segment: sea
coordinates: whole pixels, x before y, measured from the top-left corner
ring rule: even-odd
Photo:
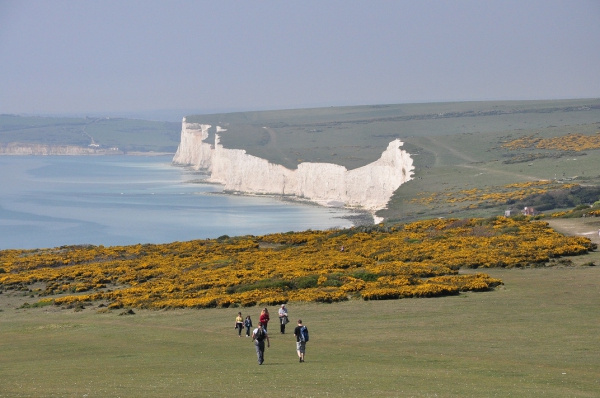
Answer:
[[[354,214],[350,210],[329,208],[283,200],[277,197],[233,195],[223,193],[222,185],[202,183],[206,176],[196,171],[173,166],[170,156],[0,156],[0,249],[32,249],[84,244],[112,246],[142,243],[163,243],[212,238],[223,236],[258,235],[280,232],[352,227],[351,219]]]

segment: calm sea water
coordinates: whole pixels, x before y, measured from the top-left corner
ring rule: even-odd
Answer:
[[[285,202],[272,198],[223,195],[219,185],[189,183],[203,176],[181,168],[171,166],[171,157],[101,156],[64,157],[0,156],[0,249],[53,247],[72,244],[123,245],[142,243],[160,243],[218,237],[222,235],[257,235],[294,230],[319,229],[351,226],[351,222],[341,217],[351,214],[343,209],[331,209]]]

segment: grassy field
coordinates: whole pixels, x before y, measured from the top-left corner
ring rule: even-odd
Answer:
[[[91,307],[79,312],[51,307],[16,309],[28,297],[14,296],[6,292],[0,296],[0,381],[0,397],[175,397],[259,395],[270,397],[361,396],[438,397],[597,397],[600,393],[600,352],[599,321],[600,267],[575,267],[563,268],[486,270],[491,276],[502,279],[505,284],[494,291],[431,299],[407,299],[392,301],[353,301],[334,304],[289,304],[291,319],[303,318],[311,333],[304,365],[298,363],[290,324],[285,335],[277,333],[277,324],[271,325],[272,337],[264,366],[257,366],[254,350],[249,338],[238,338],[233,326],[237,309],[180,310],[162,311],[135,310],[135,315],[119,315],[122,310],[100,313],[103,309]],[[243,315],[250,314],[257,322],[259,307],[242,308]]]
[[[249,153],[293,169],[302,161],[318,161],[333,162],[351,169],[365,165],[379,158],[382,152],[393,139],[399,138],[406,143],[406,148],[411,153],[434,155],[427,137],[445,137],[455,143],[461,150],[487,160],[491,155],[474,146],[469,138],[469,148],[464,147],[464,138],[479,137],[484,140],[480,145],[488,149],[496,144],[495,137],[511,134],[524,134],[529,130],[544,130],[554,125],[558,133],[583,125],[588,126],[600,122],[600,99],[583,100],[434,103],[340,107],[186,116],[187,121],[212,125],[213,134],[217,124],[227,129],[221,136],[221,142],[225,147],[244,149]],[[415,159],[418,167],[432,164],[429,158]],[[459,163],[465,162],[464,156],[458,156]],[[437,160],[446,163],[445,156]],[[433,148],[441,146],[434,143]]]

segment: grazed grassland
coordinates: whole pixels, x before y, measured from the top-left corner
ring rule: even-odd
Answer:
[[[303,318],[311,333],[305,364],[298,364],[293,339],[290,334],[278,335],[276,324],[269,327],[274,332],[264,366],[257,366],[253,347],[246,337],[239,338],[232,327],[238,309],[175,310],[164,311],[136,310],[136,315],[120,316],[121,310],[96,313],[106,308],[91,307],[79,312],[48,307],[15,310],[27,298],[0,294],[0,352],[0,397],[165,397],[231,396],[259,394],[266,397],[353,397],[357,396],[446,397],[596,397],[600,391],[600,341],[598,336],[600,267],[555,267],[528,269],[490,269],[488,273],[506,284],[492,292],[478,293],[469,292],[449,297],[384,301],[352,301],[332,304],[300,303],[288,306],[292,319]],[[258,320],[259,307],[251,307],[240,310]]]

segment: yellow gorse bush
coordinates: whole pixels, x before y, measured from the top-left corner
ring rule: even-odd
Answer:
[[[530,148],[545,149],[565,151],[576,151],[591,150],[600,148],[600,131],[593,135],[587,135],[576,133],[571,133],[557,137],[545,139],[531,135],[522,137],[503,144],[502,147],[513,150]]]
[[[519,183],[508,184],[503,186],[493,186],[480,189],[475,188],[466,190],[439,192],[421,192],[417,198],[411,200],[411,203],[422,203],[430,205],[445,203],[455,203],[472,202],[471,207],[475,208],[479,205],[484,203],[495,204],[500,204],[512,201],[523,200],[533,195],[540,195],[546,193],[551,190],[569,190],[579,185],[572,183],[561,183],[554,181],[542,180]]]
[[[330,231],[311,231],[172,243],[109,247],[97,246],[76,246],[37,250],[0,250],[0,285],[5,289],[27,289],[32,283],[43,282],[41,294],[45,300],[52,296],[56,305],[107,300],[110,308],[130,307],[143,308],[196,308],[265,305],[292,301],[333,302],[355,297],[367,300],[448,295],[464,291],[485,291],[503,282],[484,274],[458,275],[459,268],[522,267],[544,264],[552,257],[583,254],[595,248],[590,240],[582,237],[565,237],[555,232],[544,222],[519,221],[509,218],[500,217],[489,220],[473,219],[469,220],[441,219],[423,221],[392,227],[363,227]]]

